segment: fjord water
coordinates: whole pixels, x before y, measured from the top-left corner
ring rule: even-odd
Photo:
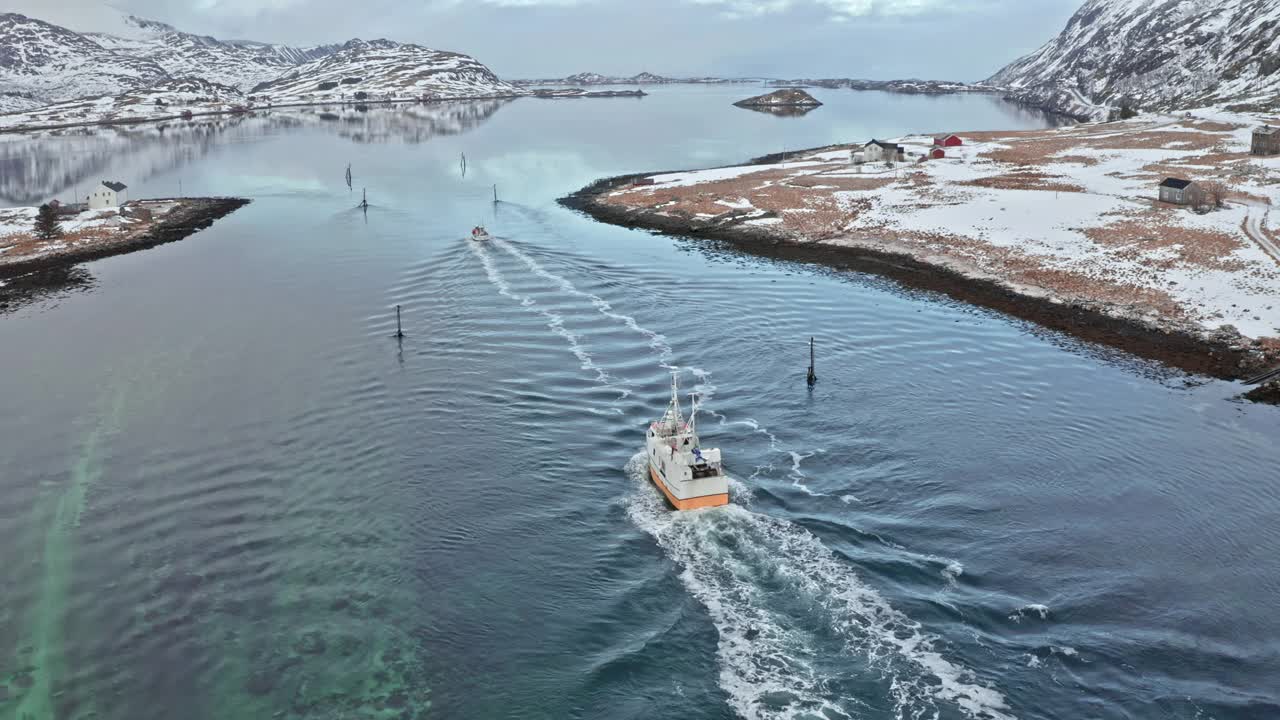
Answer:
[[[802,118],[776,118],[729,106],[755,87],[667,87],[642,100],[492,102],[223,119],[203,125],[90,131],[2,141],[5,201],[19,205],[106,177],[126,180],[136,196],[236,193],[255,202],[186,241],[86,265],[86,283],[0,315],[0,483],[0,718],[1266,718],[1280,713],[1280,567],[1278,410],[1233,402],[1238,386],[1169,372],[990,313],[869,277],[599,224],[557,206],[555,199],[603,175],[724,164],[760,154],[905,132],[1042,126],[1044,120],[989,97],[921,97],[814,91],[827,105]],[[734,506],[684,515],[668,512],[642,474],[642,429],[666,401],[669,366],[704,393],[703,442],[723,449],[733,477]],[[809,336],[817,337],[819,384],[804,387]],[[463,239],[480,222],[498,237],[483,247]],[[395,305],[403,305],[405,340],[393,340]],[[368,216],[351,208],[368,188]]]

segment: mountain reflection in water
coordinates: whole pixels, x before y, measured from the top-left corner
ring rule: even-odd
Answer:
[[[510,98],[425,104],[312,106],[162,123],[74,128],[23,134],[0,135],[0,206],[21,206],[39,204],[55,198],[68,202],[88,192],[89,184],[98,182],[109,169],[125,182],[132,185],[191,163],[208,154],[221,141],[247,141],[277,132],[314,128],[326,130],[357,143],[403,142],[413,144],[426,142],[435,137],[465,133],[490,119]]]

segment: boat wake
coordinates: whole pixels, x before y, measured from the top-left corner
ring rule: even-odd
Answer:
[[[694,375],[696,382],[694,388],[700,395],[699,409],[715,418],[721,427],[744,426],[767,439],[769,448],[773,452],[789,456],[791,463],[787,476],[794,486],[812,496],[823,495],[805,485],[806,476],[800,469],[801,462],[822,450],[805,454],[783,447],[776,435],[753,419],[732,420],[713,406],[717,386],[711,381],[711,372],[696,366],[681,366],[676,363],[674,350],[664,335],[641,324],[635,317],[618,311],[610,302],[596,294],[582,290],[567,278],[552,271],[515,244],[505,239],[494,238],[491,243],[523,264],[534,274],[553,284],[566,294],[588,301],[600,314],[617,322],[646,340],[660,367],[666,370],[684,369]],[[556,315],[554,328],[562,334],[569,333],[564,328],[563,319]],[[771,465],[756,467],[752,477],[774,469]],[[496,282],[501,292],[505,283],[499,274]],[[486,266],[486,271],[495,270],[491,260]],[[504,295],[514,296],[508,286]],[[477,252],[485,252],[483,248],[475,248]],[[542,312],[549,316],[555,313]],[[495,280],[491,272],[490,279]]]
[[[664,335],[640,325],[634,317],[616,312],[610,303],[595,294],[580,290],[569,280],[548,270],[535,259],[505,240],[497,240],[495,244],[523,263],[534,273],[559,286],[561,290],[571,295],[588,300],[600,314],[622,323],[629,329],[647,338],[662,367],[669,370],[678,369],[672,364],[673,352]]]
[[[469,242],[470,247],[481,263],[489,280],[498,290],[501,295],[519,303],[524,307],[543,316],[549,329],[566,340],[571,351],[578,358],[582,369],[592,373],[600,384],[620,394],[620,399],[624,399],[630,395],[630,390],[620,386],[610,374],[596,363],[592,355],[582,343],[579,335],[569,330],[565,325],[563,316],[539,305],[534,299],[516,292],[498,269],[489,253],[479,242]]]
[[[970,670],[949,661],[935,647],[935,639],[860,580],[852,568],[803,527],[732,505],[705,511],[670,513],[648,482],[643,452],[634,456],[625,469],[635,488],[627,500],[627,513],[681,568],[680,578],[690,593],[705,606],[718,631],[719,682],[735,712],[748,719],[851,718],[884,712],[899,718],[935,718],[959,714],[980,720],[1006,720],[1012,717],[1002,694],[978,681]],[[887,705],[870,705],[861,698],[886,698]]]

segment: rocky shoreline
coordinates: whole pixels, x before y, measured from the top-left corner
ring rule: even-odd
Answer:
[[[51,253],[35,258],[0,264],[0,282],[34,273],[64,268],[76,264],[131,252],[181,240],[212,225],[215,221],[252,202],[246,198],[213,197],[209,198],[184,198],[177,201],[181,204],[141,232],[107,242],[101,242],[86,246],[71,246],[64,251]]]
[[[1230,330],[1210,335],[1172,327],[1160,327],[1131,318],[1119,317],[1083,303],[1065,303],[1054,298],[1029,295],[994,279],[970,276],[947,267],[924,262],[908,254],[867,246],[839,246],[814,241],[764,225],[751,225],[663,213],[603,201],[606,194],[650,177],[656,173],[638,173],[603,179],[560,199],[561,204],[602,222],[665,234],[724,242],[746,252],[765,257],[813,263],[886,277],[910,288],[941,293],[955,299],[994,310],[1088,342],[1115,348],[1181,370],[1225,380],[1245,379],[1280,365],[1280,353]],[[1248,396],[1252,400],[1280,403],[1280,392],[1262,386]],[[750,164],[771,164],[808,150],[759,157]]]

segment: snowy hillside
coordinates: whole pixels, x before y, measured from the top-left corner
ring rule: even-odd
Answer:
[[[342,48],[342,44],[335,44],[299,47],[250,41],[232,40],[225,43],[251,50],[264,57],[275,57],[283,60],[292,65],[298,65],[330,55]]]
[[[0,93],[0,114],[25,111],[38,107],[45,103],[42,102],[26,96],[9,93]]]
[[[466,55],[384,40],[367,41],[353,40],[331,55],[299,66],[280,79],[258,85],[252,90],[253,94],[269,98],[274,104],[346,99],[366,99],[375,100],[421,98],[434,99],[525,96],[528,91],[502,81],[484,65]]]
[[[165,79],[169,76],[160,66],[149,60],[120,55],[102,46],[85,36],[55,25],[16,14],[0,14],[0,89],[7,93],[22,93],[46,102],[86,96],[116,94]]]
[[[179,117],[185,113],[202,114],[233,111],[245,102],[244,95],[235,88],[192,77],[163,80],[144,88],[139,88],[116,95],[84,98],[46,105],[28,111],[0,115],[0,130],[126,121],[132,122]]]
[[[215,83],[232,86],[245,91],[260,83],[283,75],[298,64],[298,58],[306,57],[307,51],[273,45],[223,42],[211,37],[181,32],[168,25],[130,16],[124,21],[134,32],[127,37],[97,33],[86,35],[101,46],[120,54],[153,62],[173,77],[197,76]]]
[[[1275,0],[1087,0],[1059,36],[1034,53],[1011,64],[986,82],[1008,90],[1016,100],[1089,119],[1105,118],[1112,109],[1128,104],[1147,109],[1187,108],[1217,103],[1266,103],[1280,100],[1280,3]]]
[[[296,47],[247,41],[228,41],[182,32],[166,24],[127,15],[111,33],[80,33],[17,14],[0,14],[0,129],[161,118],[189,111],[194,114],[222,112],[253,103],[243,96],[253,89],[272,103],[304,103],[336,100],[447,99],[527,96],[528,91],[499,80],[489,69],[469,56],[383,40],[353,40],[344,44]]]

